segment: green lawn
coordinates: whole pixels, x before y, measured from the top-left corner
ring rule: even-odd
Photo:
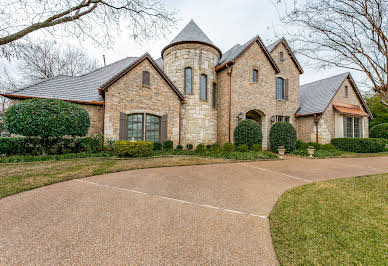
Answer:
[[[388,174],[377,175],[334,180],[309,184],[292,189],[283,194],[275,206],[270,216],[270,225],[273,242],[280,264],[285,265],[388,265]]]

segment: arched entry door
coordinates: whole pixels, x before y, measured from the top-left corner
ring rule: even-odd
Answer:
[[[251,110],[246,113],[246,119],[250,119],[256,121],[262,129],[262,123],[264,115],[261,111],[257,110]]]

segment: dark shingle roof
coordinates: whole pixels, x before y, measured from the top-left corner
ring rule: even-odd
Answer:
[[[300,107],[298,111],[297,110],[297,115],[303,115],[323,113],[334,97],[341,85],[344,81],[349,75],[349,73],[345,73],[338,75],[327,78],[303,85],[300,88]]]
[[[267,50],[270,52],[274,51],[272,50],[284,39],[279,39],[279,40],[267,46]]]
[[[104,84],[136,61],[137,57],[128,57],[84,75],[80,76],[64,76],[62,75],[40,81],[40,82],[33,84],[16,91],[12,92],[12,95],[31,97],[52,98],[73,101],[88,102],[103,101],[102,95],[99,95],[98,89]]]
[[[156,63],[161,70],[164,71],[164,62],[162,58],[159,58],[155,60]]]

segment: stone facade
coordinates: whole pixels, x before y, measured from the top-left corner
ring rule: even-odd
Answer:
[[[212,93],[213,83],[216,83],[216,75],[215,68],[220,58],[220,56],[217,50],[207,45],[195,43],[184,43],[175,45],[165,50],[163,54],[164,64],[164,71],[181,92],[185,94],[184,85],[184,74],[185,68],[191,67],[192,71],[192,93],[185,95],[185,102],[182,106],[182,114],[181,141],[183,145],[190,144],[196,145],[200,143],[211,144],[215,142],[217,138],[217,109],[213,108],[212,103]],[[207,76],[207,100],[205,101],[200,99],[200,75],[203,74]]]
[[[297,68],[291,59],[288,55],[284,46],[280,44],[272,53],[274,58],[280,69],[280,73],[276,74],[275,70],[257,42],[253,42],[250,46],[235,62],[232,68],[231,81],[231,141],[233,141],[233,132],[238,123],[238,116],[240,112],[245,116],[248,111],[255,110],[261,117],[261,126],[263,134],[263,148],[267,148],[269,144],[268,141],[269,130],[276,116],[286,116],[290,118],[290,123],[295,124],[295,113],[299,105],[300,98],[299,85],[299,73]],[[218,141],[222,144],[229,141],[228,123],[229,93],[229,84],[228,68],[219,72],[217,76],[218,94],[217,92],[218,104]],[[288,100],[276,100],[276,77],[281,77],[288,80],[289,85],[288,94]],[[252,82],[252,69],[258,70],[258,83]],[[284,51],[284,61],[280,61],[277,55],[280,51]]]
[[[104,135],[106,139],[111,139],[118,140],[120,127],[120,113],[130,114],[137,113],[146,113],[160,116],[167,115],[167,133],[170,140],[177,144],[179,136],[179,99],[177,95],[166,81],[155,68],[148,59],[144,60],[121,78],[105,90],[105,106]],[[147,70],[150,74],[150,86],[145,88],[142,84],[142,72]]]

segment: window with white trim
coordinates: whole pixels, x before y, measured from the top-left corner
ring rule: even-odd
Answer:
[[[363,127],[362,118],[356,117],[344,117],[344,137],[347,138],[363,138]]]

